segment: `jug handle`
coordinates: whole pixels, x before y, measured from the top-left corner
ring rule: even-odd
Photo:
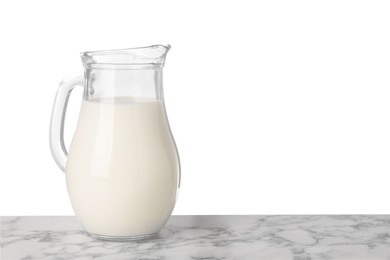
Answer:
[[[57,164],[64,173],[65,171],[67,156],[67,151],[64,143],[64,139],[63,135],[64,131],[64,124],[67,106],[70,94],[73,89],[77,86],[84,86],[84,79],[82,75],[77,74],[73,75],[70,75],[63,79],[58,88],[56,96],[53,107],[50,125],[50,146],[52,155]]]

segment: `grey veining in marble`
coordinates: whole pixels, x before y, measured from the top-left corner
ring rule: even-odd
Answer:
[[[164,259],[226,260],[235,259],[244,260],[248,259],[287,260],[341,259],[390,260],[390,215],[363,215],[283,216],[173,216],[157,238],[145,241],[135,242],[109,242],[96,240],[88,236],[74,217],[1,217],[1,259],[117,259],[141,259],[145,260]]]

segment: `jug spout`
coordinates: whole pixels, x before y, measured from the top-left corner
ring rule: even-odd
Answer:
[[[144,69],[159,67],[163,67],[167,53],[171,47],[168,43],[167,45],[154,45],[143,47],[139,47],[115,50],[93,51],[82,52],[81,55],[82,61],[85,68],[112,68],[116,69],[125,68],[135,68],[139,69],[146,68]]]

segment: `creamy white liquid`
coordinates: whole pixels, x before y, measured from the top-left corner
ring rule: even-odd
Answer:
[[[163,103],[159,101],[146,99],[124,97],[122,98],[109,98],[87,101],[83,101],[77,127],[69,151],[66,172],[68,190],[75,213],[86,230],[91,233],[110,236],[133,236],[157,233],[164,225],[168,219],[174,207],[179,177],[179,165],[177,151],[168,124]]]

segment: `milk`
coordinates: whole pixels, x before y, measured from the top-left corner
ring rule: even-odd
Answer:
[[[164,225],[168,219],[174,207],[179,179],[179,163],[176,149],[167,120],[163,102],[144,98],[120,97],[122,98],[108,98],[83,101],[77,127],[70,147],[66,169],[67,185],[73,208],[77,216],[86,230],[93,234],[108,236],[137,236],[157,233]]]

